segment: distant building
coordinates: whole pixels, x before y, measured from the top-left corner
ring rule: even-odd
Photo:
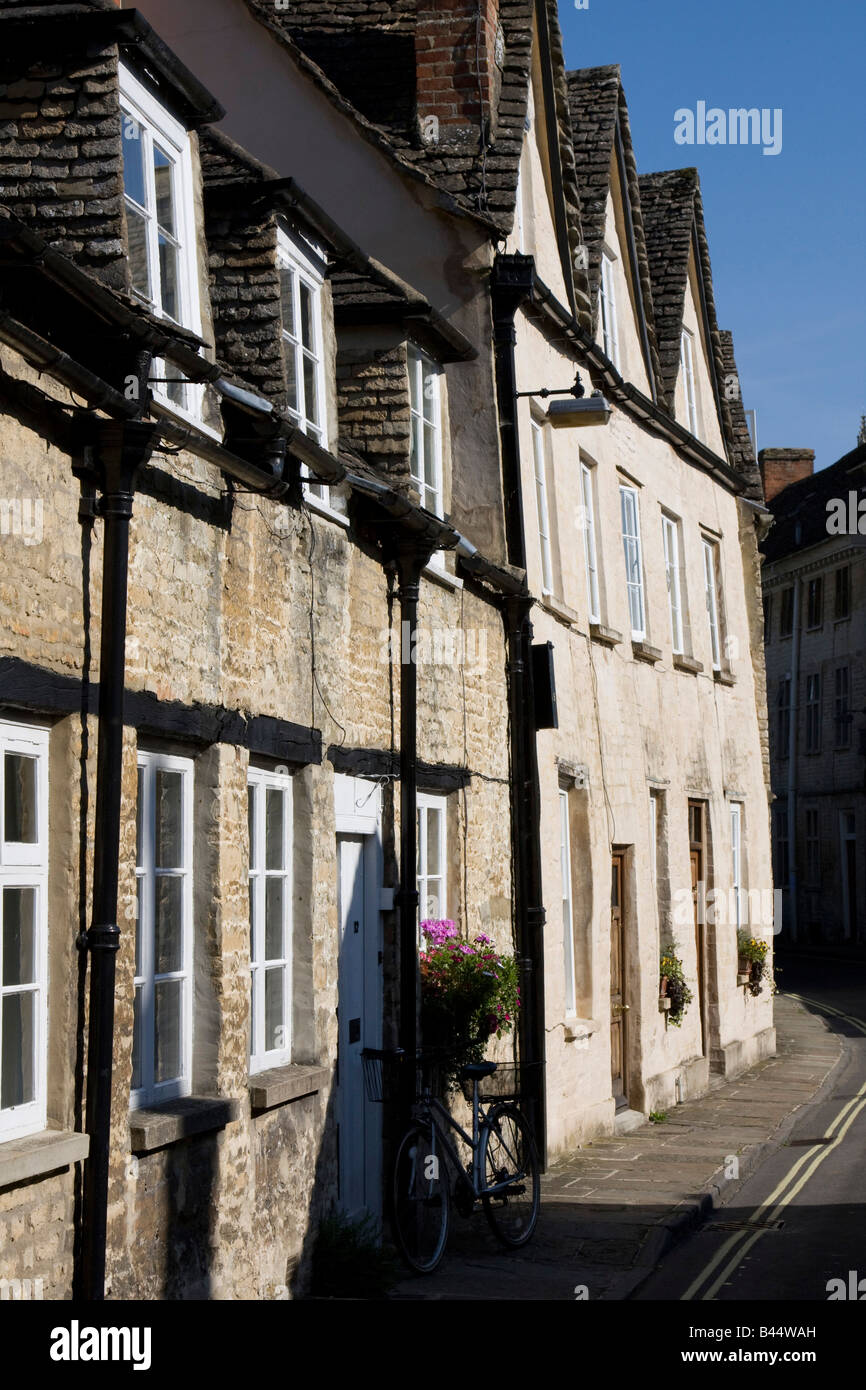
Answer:
[[[792,941],[853,942],[866,940],[866,866],[863,853],[866,818],[866,444],[862,430],[858,446],[829,468],[813,473],[814,453],[807,449],[764,449],[759,455],[767,503],[776,520],[762,546],[765,557],[763,577],[773,805],[774,878],[784,894],[784,935]]]

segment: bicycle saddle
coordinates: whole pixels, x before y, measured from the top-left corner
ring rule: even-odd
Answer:
[[[465,1065],[461,1070],[460,1076],[461,1080],[480,1080],[494,1073],[497,1069],[497,1063],[490,1061],[482,1061],[484,1062],[473,1063]]]

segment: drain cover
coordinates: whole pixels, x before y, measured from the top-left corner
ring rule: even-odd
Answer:
[[[744,1220],[743,1221],[715,1222],[707,1227],[707,1231],[732,1231],[781,1230],[785,1224],[783,1220],[778,1220],[771,1222],[752,1222]]]

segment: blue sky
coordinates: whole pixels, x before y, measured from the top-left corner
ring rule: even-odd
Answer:
[[[716,0],[591,0],[579,11],[572,0],[558,0],[568,68],[620,64],[639,172],[696,165],[700,174],[720,327],[732,330],[745,407],[757,409],[758,445],[814,447],[817,467],[827,466],[856,445],[861,414],[866,414],[866,330],[866,108],[863,60],[866,49],[866,9],[859,0]],[[778,155],[764,155],[760,145],[679,145],[673,140],[677,108],[695,109],[700,100],[709,108],[782,108],[782,147]]]

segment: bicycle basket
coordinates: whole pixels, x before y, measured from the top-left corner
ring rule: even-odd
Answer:
[[[496,1071],[478,1081],[478,1098],[483,1101],[507,1100],[519,1101],[536,1093],[536,1088],[540,1084],[539,1073],[543,1063],[498,1062]],[[471,1104],[473,1099],[473,1083],[471,1079],[461,1079],[461,1087],[465,1100]]]
[[[377,1103],[389,1103],[401,1100],[407,1068],[414,1063],[413,1098],[426,1095],[443,1096],[449,1076],[453,1074],[455,1063],[453,1054],[441,1048],[421,1048],[413,1055],[401,1049],[390,1050],[362,1049],[365,1091],[368,1100]]]

